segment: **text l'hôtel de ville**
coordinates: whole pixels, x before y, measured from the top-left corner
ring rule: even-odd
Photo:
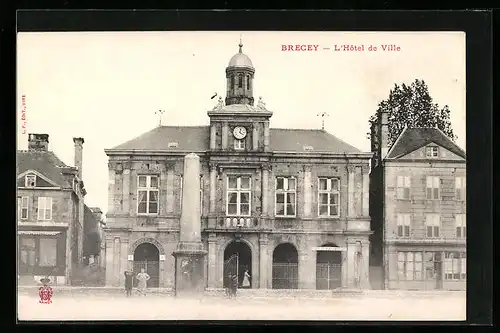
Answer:
[[[347,52],[360,52],[367,51],[374,52],[378,51],[389,52],[397,52],[401,51],[401,47],[399,45],[393,44],[366,45],[362,44],[336,44],[330,45],[308,44],[281,44],[281,51],[287,51],[310,52],[326,51]]]

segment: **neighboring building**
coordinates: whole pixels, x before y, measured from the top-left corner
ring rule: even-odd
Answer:
[[[39,282],[40,278],[49,276],[52,284],[70,284],[72,267],[81,262],[83,246],[84,200],[86,193],[82,179],[82,160],[83,138],[74,138],[75,152],[75,167],[68,166],[59,159],[48,147],[49,142],[47,134],[29,134],[28,145],[28,150],[17,151],[17,186],[18,220],[17,226],[18,240],[18,274],[20,283],[30,283]]]
[[[372,130],[372,147],[374,154],[371,184],[371,211],[373,235],[371,264],[383,266],[383,287],[387,289],[444,289],[461,290],[466,288],[466,153],[438,128],[405,128],[391,147],[387,146],[388,130],[388,113],[380,113],[377,123]]]
[[[192,153],[199,155],[202,164],[200,177],[202,240],[207,251],[207,288],[223,287],[224,270],[235,253],[239,256],[240,283],[243,270],[248,269],[252,278],[252,288],[285,288],[330,289],[342,287],[369,288],[368,267],[370,220],[368,213],[369,163],[372,154],[362,152],[323,130],[270,129],[270,119],[272,115],[261,100],[254,107],[253,84],[255,70],[249,57],[242,53],[241,44],[240,51],[232,57],[226,70],[227,89],[225,106],[221,97],[218,105],[208,113],[210,126],[187,127],[175,126],[160,126],[130,141],[105,151],[109,158],[109,202],[106,224],[106,284],[123,286],[124,270],[145,268],[152,277],[150,287],[174,287],[174,258],[172,254],[178,243],[181,206],[183,161],[185,155]]]

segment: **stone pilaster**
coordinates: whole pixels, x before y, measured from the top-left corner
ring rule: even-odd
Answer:
[[[223,121],[222,132],[222,149],[227,149],[228,143],[228,136],[229,128],[228,123],[226,120],[224,123]]]
[[[348,240],[347,243],[346,263],[347,273],[346,287],[351,289],[352,288],[356,288],[355,274],[356,260],[356,244],[355,240]]]
[[[270,137],[269,121],[266,121],[264,124],[264,149],[266,152],[269,151]]]
[[[348,217],[354,217],[355,215],[354,199],[355,187],[355,170],[356,172],[355,166],[348,165],[347,169],[348,173]]]
[[[216,126],[215,124],[211,124],[210,139],[210,149],[213,150],[216,148]]]
[[[174,169],[173,165],[169,164],[168,166],[167,164],[167,196],[166,200],[167,212],[168,214],[172,214],[174,211],[174,207],[175,201],[174,203],[175,198],[174,193]],[[176,191],[181,190],[179,189],[175,189]]]
[[[111,265],[113,274],[112,285],[115,286],[119,286],[120,284],[121,258],[121,252],[120,237],[114,237],[113,242],[113,248],[112,255],[113,253],[112,266]]]
[[[217,238],[215,233],[210,233],[208,239],[208,287],[211,288],[217,288],[216,273],[217,268],[216,264],[217,242]]]
[[[362,198],[362,214],[365,218],[369,216],[369,174],[370,170],[368,165],[362,167],[363,186],[362,189],[363,193]]]
[[[253,123],[253,129],[252,138],[253,146],[253,150],[256,151],[258,150],[258,130],[257,123]]]
[[[123,185],[122,189],[123,197],[122,211],[125,213],[129,214],[130,212],[130,188],[131,176],[130,163],[124,163],[123,166]]]
[[[260,234],[259,239],[259,289],[267,289],[268,287],[269,274],[268,273],[268,263],[269,259],[268,248],[268,238],[267,234]]]
[[[210,163],[209,167],[210,169],[210,201],[209,207],[210,207],[209,211],[211,215],[215,214],[216,206],[216,192],[217,172],[217,167],[216,163]]]
[[[311,168],[309,165],[305,165],[307,166],[304,166],[304,179],[303,186],[304,186],[303,190],[304,200],[303,198],[304,204],[304,217],[311,217],[312,213],[312,185],[313,187],[312,179],[312,175]]]
[[[261,190],[262,196],[262,215],[264,216],[268,216],[269,212],[268,202],[269,186],[269,177],[270,165],[266,164],[262,166],[262,192]]]

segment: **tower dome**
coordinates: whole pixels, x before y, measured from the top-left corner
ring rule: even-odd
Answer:
[[[232,57],[229,62],[228,67],[249,68],[254,68],[251,60],[247,55],[242,52],[243,43],[240,40],[239,48],[239,52]]]
[[[253,94],[253,82],[255,70],[249,57],[242,52],[243,45],[240,38],[239,48],[239,52],[230,59],[228,66],[226,69],[227,89],[226,94],[226,105],[237,104],[244,104],[253,105],[254,101]]]

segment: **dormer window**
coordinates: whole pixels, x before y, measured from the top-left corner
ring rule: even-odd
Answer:
[[[34,175],[26,175],[25,180],[25,187],[36,187],[36,176]]]
[[[237,150],[244,150],[245,148],[245,141],[243,140],[235,139],[234,144],[234,148]]]
[[[426,147],[426,154],[427,158],[437,158],[439,156],[438,153],[438,147],[436,146],[428,146],[430,147]]]

